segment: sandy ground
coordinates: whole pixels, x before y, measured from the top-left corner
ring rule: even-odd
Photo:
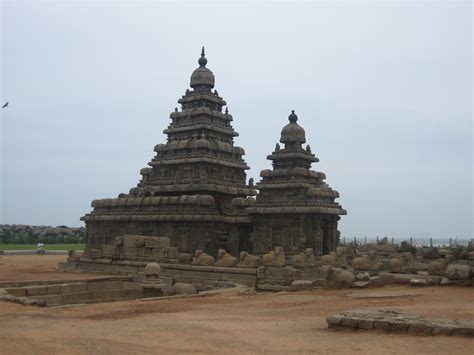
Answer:
[[[67,255],[5,255],[0,257],[0,282],[5,281],[20,280],[24,281],[29,280],[62,280],[85,279],[99,276],[96,274],[74,273],[58,272],[56,269],[59,262],[66,261]],[[100,276],[104,276],[104,274],[100,274]]]
[[[474,290],[470,288],[441,287],[419,288],[393,286],[360,290],[321,290],[293,293],[269,293],[246,296],[224,294],[196,298],[150,301],[132,301],[71,307],[41,308],[0,302],[0,354],[110,354],[231,353],[250,354],[255,353],[284,354],[289,353],[356,354],[474,354],[474,342],[471,338],[439,336],[435,337],[360,331],[334,331],[326,329],[325,317],[350,309],[359,308],[391,309],[421,314],[425,316],[458,319],[474,319]],[[50,278],[70,278],[71,274],[57,273],[51,271],[60,257],[14,256],[0,259],[0,280],[19,278],[31,279]],[[347,297],[350,293],[378,297]]]

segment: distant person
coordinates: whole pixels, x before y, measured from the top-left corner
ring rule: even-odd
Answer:
[[[40,241],[39,243],[38,241],[37,247],[37,251],[39,255],[43,255],[45,254],[44,243]]]

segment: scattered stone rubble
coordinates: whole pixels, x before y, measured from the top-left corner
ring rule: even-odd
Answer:
[[[474,336],[474,321],[461,321],[442,319],[435,319],[425,318],[419,315],[402,313],[391,310],[350,310],[338,315],[327,317],[327,324],[330,329],[375,330],[390,332],[397,332],[413,334],[434,335],[445,335]]]
[[[333,288],[352,287],[356,288],[377,287],[387,284],[403,284],[415,286],[453,285],[468,286],[473,285],[473,262],[468,256],[468,250],[461,253],[442,250],[438,251],[439,259],[425,259],[423,250],[415,250],[415,254],[404,251],[411,247],[404,242],[404,248],[390,244],[391,253],[386,246],[383,252],[378,252],[376,248],[367,250],[367,244],[362,248],[352,248],[348,246],[340,246],[328,255],[317,256],[311,248],[306,248],[304,252],[287,257],[283,248],[278,247],[261,257],[242,251],[238,259],[223,248],[219,249],[217,259],[201,250],[196,250],[193,258],[190,254],[181,253],[177,247],[170,247],[170,238],[129,235],[123,235],[115,237],[115,243],[93,251],[88,257],[76,252],[71,253],[67,263],[61,263],[60,268],[64,270],[85,270],[127,274],[138,274],[144,271],[145,266],[152,261],[161,265],[162,276],[170,277],[177,282],[209,284],[215,287],[220,283],[231,282],[243,284],[258,290],[286,291],[326,287]]]

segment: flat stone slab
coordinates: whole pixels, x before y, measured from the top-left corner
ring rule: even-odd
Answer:
[[[414,291],[406,290],[401,291],[385,290],[379,290],[381,291],[358,292],[352,292],[346,295],[347,297],[352,298],[393,298],[410,297],[414,297],[422,295],[422,293]]]
[[[388,332],[392,332],[407,333],[417,335],[456,335],[474,337],[474,320],[462,321],[443,319],[439,319],[425,318],[416,314],[412,314],[402,313],[391,310],[369,310],[363,309],[361,310],[350,310],[337,315],[328,317],[327,321],[329,329],[376,330],[380,330]]]

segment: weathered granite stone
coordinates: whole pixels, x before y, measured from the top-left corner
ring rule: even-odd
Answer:
[[[373,276],[371,277],[370,278],[370,282],[372,286],[380,287],[383,286],[384,283],[382,278],[379,276]]]
[[[161,272],[161,268],[159,264],[155,262],[149,262],[145,267],[144,271],[146,278],[159,278]]]
[[[474,336],[474,321],[457,321],[442,319],[434,319],[424,318],[418,315],[402,313],[394,311],[362,309],[360,310],[350,310],[338,315],[332,316],[327,318],[328,328],[340,328],[372,330],[376,330],[398,332],[407,332],[416,335],[445,335]]]
[[[379,259],[376,251],[372,250],[370,250],[367,255],[365,255],[361,257],[354,258],[352,261],[352,266],[354,270],[373,271],[378,271],[382,268],[382,264]]]
[[[292,266],[296,268],[305,268],[314,267],[315,265],[315,259],[314,252],[312,248],[306,248],[305,251],[297,255],[292,256]]]
[[[284,267],[286,262],[285,261],[285,257],[284,252],[282,247],[275,247],[275,249],[271,251],[267,254],[263,255],[262,259],[262,263],[264,266],[275,267]]]
[[[427,269],[428,273],[431,275],[443,276],[447,267],[447,262],[443,259],[437,259],[439,260],[432,261],[428,264],[428,268]]]
[[[215,264],[215,260],[213,256],[208,255],[201,250],[196,250],[194,259],[193,260],[191,264],[193,265],[200,266],[212,266]]]
[[[353,289],[354,288],[364,288],[370,285],[370,282],[368,281],[357,281],[352,284]]]
[[[252,255],[245,251],[240,252],[240,261],[237,267],[244,268],[256,268],[260,266],[262,262],[261,259],[257,256]]]
[[[223,267],[236,267],[238,263],[238,259],[229,254],[225,249],[221,248],[218,252],[218,259],[215,264],[216,266]]]
[[[313,287],[313,282],[309,280],[295,280],[294,282],[293,280],[290,286],[290,290],[293,291],[311,290]]]
[[[449,264],[447,268],[445,273],[447,278],[451,280],[467,280],[471,278],[472,276],[472,270],[470,266],[468,265],[457,264],[451,263],[453,264]]]
[[[180,282],[173,285],[173,289],[174,293],[178,295],[189,294],[197,294],[198,292],[196,286],[192,285],[193,284],[184,283]]]

